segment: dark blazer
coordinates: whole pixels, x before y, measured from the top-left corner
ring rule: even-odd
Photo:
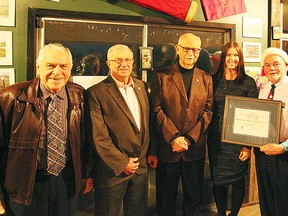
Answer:
[[[174,162],[179,161],[182,157],[184,161],[194,161],[205,157],[205,137],[204,133],[208,126],[212,118],[213,98],[213,85],[211,76],[198,68],[195,68],[190,91],[190,99],[187,95],[182,77],[178,67],[178,63],[171,66],[163,68],[155,73],[152,80],[151,89],[151,112],[153,124],[157,131],[157,139],[153,136],[153,143],[150,149],[150,154],[157,154],[160,160],[166,162]],[[195,142],[190,145],[187,151],[180,153],[173,152],[171,148],[171,141],[176,135],[190,136]]]
[[[139,175],[147,172],[148,170],[146,158],[149,140],[149,103],[147,93],[147,87],[143,81],[133,78],[134,88],[139,101],[141,114],[141,132],[138,128],[132,114],[129,109],[117,85],[111,76],[108,76],[105,80],[91,87],[86,91],[86,95],[88,111],[88,122],[90,122],[88,134],[90,134],[89,139],[96,153],[95,174],[95,183],[102,187],[107,187],[115,185],[132,177],[133,175],[128,176],[123,172],[129,161],[129,157],[138,157],[140,164],[135,174]]]

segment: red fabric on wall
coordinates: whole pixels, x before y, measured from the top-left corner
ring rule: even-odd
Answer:
[[[172,16],[184,21],[188,23],[193,22],[194,17],[197,10],[198,6],[197,2],[190,0],[128,0],[126,1],[131,2],[139,5],[156,11],[165,13]]]
[[[201,0],[202,5],[204,12],[206,20],[212,20],[230,16],[246,12],[246,8],[244,0]]]

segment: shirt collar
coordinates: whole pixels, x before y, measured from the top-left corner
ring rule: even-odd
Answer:
[[[128,84],[125,85],[123,82],[121,82],[118,80],[111,74],[111,76],[116,83],[119,89],[120,88],[126,88],[128,86],[132,86],[130,87],[134,88],[134,84],[133,80],[131,76],[129,77]]]
[[[288,76],[284,76],[280,81],[275,84],[276,88],[284,83],[288,80]],[[269,80],[269,86],[273,85],[272,84],[271,80],[270,82]]]
[[[46,88],[44,84],[40,81],[40,88],[43,94],[44,100],[45,100],[52,95],[56,95],[55,94],[55,93],[52,92]],[[65,87],[62,87],[56,94],[57,95],[60,99],[64,99],[65,95]]]

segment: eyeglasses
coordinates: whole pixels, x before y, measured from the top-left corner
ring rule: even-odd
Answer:
[[[191,51],[195,54],[199,54],[201,49],[197,48],[184,47],[180,45],[177,46],[179,46],[184,50],[182,51],[189,53],[187,52]]]
[[[117,63],[120,64],[124,62],[124,61],[128,64],[130,64],[134,62],[134,59],[127,58],[123,59],[121,58],[117,58],[113,60],[109,60],[107,61],[112,61]]]
[[[274,68],[278,68],[282,65],[281,64],[280,62],[275,62],[272,64],[268,63],[264,64],[264,67],[267,68],[267,69],[272,67],[273,65]]]

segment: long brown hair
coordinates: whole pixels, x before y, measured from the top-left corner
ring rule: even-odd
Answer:
[[[244,58],[242,49],[237,42],[233,41],[226,43],[222,50],[221,55],[219,66],[217,72],[215,73],[214,80],[217,83],[218,80],[223,78],[225,83],[225,75],[224,70],[225,72],[225,59],[228,53],[228,52],[231,48],[235,48],[237,52],[239,57],[239,61],[237,69],[237,75],[236,80],[235,78],[236,83],[242,83],[246,75],[244,67]]]

